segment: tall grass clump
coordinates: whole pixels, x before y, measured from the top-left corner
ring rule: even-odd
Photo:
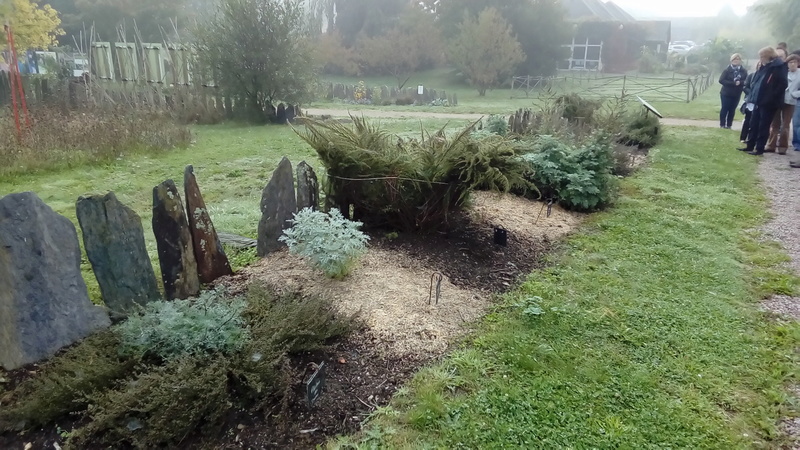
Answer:
[[[363,118],[353,117],[353,126],[330,121],[307,121],[305,131],[297,132],[318,154],[327,171],[326,195],[330,205],[360,221],[370,227],[385,227],[401,230],[422,230],[446,227],[451,213],[459,210],[464,206],[471,191],[479,189],[507,192],[512,190],[525,191],[533,188],[525,178],[527,167],[516,155],[510,141],[500,136],[489,139],[477,139],[471,136],[478,122],[451,136],[443,128],[432,134],[423,131],[420,139],[394,139],[388,132]]]
[[[0,175],[7,175],[93,163],[106,162],[138,152],[155,152],[187,147],[192,139],[188,126],[176,124],[167,114],[125,110],[119,108],[111,109],[75,111],[65,113],[59,108],[39,106],[31,109],[31,128],[26,128],[24,118],[22,140],[16,139],[17,133],[14,117],[9,113],[0,113],[0,134],[6,137],[0,141],[0,158],[4,163],[0,168]]]

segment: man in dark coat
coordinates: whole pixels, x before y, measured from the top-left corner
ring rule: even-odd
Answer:
[[[753,155],[763,155],[770,132],[770,126],[777,110],[783,105],[786,89],[788,85],[788,67],[773,47],[767,47],[758,51],[762,66],[753,77],[753,86],[750,96],[755,104],[754,110],[751,117],[751,129],[746,148],[739,149]]]

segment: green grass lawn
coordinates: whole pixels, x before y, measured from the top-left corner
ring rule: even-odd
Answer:
[[[395,111],[404,111],[485,114],[508,114],[520,108],[535,108],[542,103],[541,97],[549,97],[561,92],[573,92],[593,98],[612,98],[622,94],[623,81],[621,76],[610,74],[600,79],[584,74],[585,79],[571,78],[569,82],[559,81],[553,83],[550,91],[535,90],[526,97],[523,91],[513,91],[508,87],[490,90],[481,98],[476,90],[459,80],[451,69],[436,69],[413,74],[405,86],[424,86],[458,96],[458,105],[453,107],[431,106],[397,106],[353,105],[338,100],[314,102],[307,106],[326,108],[341,108],[356,111],[364,109],[383,109]],[[661,76],[630,74],[624,86],[629,95],[639,95],[652,104],[666,117],[692,119],[711,119],[718,118],[719,106],[718,87],[716,83],[691,103],[676,100],[686,98],[686,84],[677,84],[687,76],[668,74]],[[397,86],[397,80],[393,77],[347,77],[325,76],[322,81],[354,85],[363,80],[368,87],[379,86]]]
[[[667,131],[665,142],[652,152],[653,165],[623,183],[623,194],[617,206],[593,217],[580,233],[570,238],[550,269],[535,273],[480,324],[473,336],[440,363],[421,372],[398,393],[390,406],[375,413],[370,425],[360,437],[339,439],[332,448],[359,441],[366,448],[719,448],[778,448],[786,444],[778,435],[777,422],[791,411],[785,387],[797,379],[797,348],[800,327],[771,321],[756,308],[759,298],[772,292],[797,293],[797,279],[777,267],[787,256],[751,232],[766,219],[767,203],[756,180],[756,159],[737,154],[731,135],[714,129],[676,128]]]
[[[718,120],[720,108],[719,85],[711,85],[709,89],[689,104],[684,103],[666,102],[652,102],[654,107],[665,117],[672,118],[706,120]],[[736,120],[741,120],[743,117],[737,110],[736,115]]]

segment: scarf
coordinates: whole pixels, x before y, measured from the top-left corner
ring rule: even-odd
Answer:
[[[742,81],[741,71],[742,67],[741,65],[737,66],[730,65],[730,67],[733,71],[733,77],[734,81]]]

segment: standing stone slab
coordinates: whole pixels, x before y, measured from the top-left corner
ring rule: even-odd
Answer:
[[[149,302],[161,298],[152,266],[147,251],[140,217],[131,209],[121,203],[112,192],[104,196],[80,197],[76,204],[77,217],[83,234],[84,247],[98,282],[105,303],[111,310],[123,313],[127,313],[135,311]]]
[[[152,224],[157,246],[166,299],[183,299],[199,295],[200,287],[197,266],[185,212],[176,186],[173,180],[168,180],[153,189],[153,215]]]
[[[193,166],[189,165],[185,168],[184,179],[184,188],[186,201],[188,222],[197,264],[199,279],[201,283],[210,283],[222,276],[234,274],[228,260],[209,215],[193,171]]]
[[[0,197],[0,365],[7,370],[12,370],[55,354],[58,350],[110,325],[108,314],[90,302],[80,267],[81,252],[75,227],[68,219],[56,213],[32,192],[27,192]]]
[[[293,215],[297,210],[292,167],[290,162],[285,156],[280,162],[262,193],[261,205],[262,216],[258,226],[258,239],[257,254],[262,257],[271,252],[279,250],[284,244],[277,240],[282,234],[283,230],[291,226],[288,221],[293,219]]]
[[[297,167],[296,171],[297,177],[297,211],[301,210],[305,208],[311,208],[317,211],[319,204],[319,191],[318,180],[313,168],[303,161]]]

